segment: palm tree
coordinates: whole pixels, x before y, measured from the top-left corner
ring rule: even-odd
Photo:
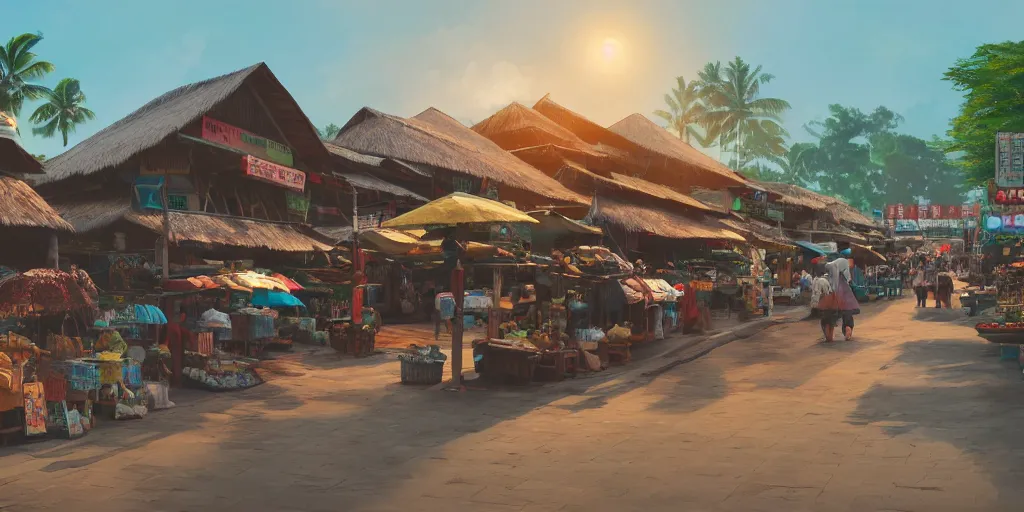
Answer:
[[[32,129],[34,134],[52,138],[58,130],[62,135],[64,147],[68,145],[68,132],[74,132],[77,126],[95,118],[95,114],[83,105],[87,99],[81,91],[78,79],[65,78],[60,81],[52,91],[47,91],[44,97],[46,101],[35,110],[30,118],[32,122],[43,125]]]
[[[768,154],[779,158],[785,154],[784,139],[788,134],[781,126],[781,114],[790,108],[790,104],[784,100],[773,98],[759,98],[760,86],[769,83],[775,76],[762,72],[762,66],[752,67],[738,56],[723,68],[719,62],[707,64],[699,74],[700,84],[707,110],[702,123],[707,130],[708,139],[718,139],[722,143],[733,143],[735,155],[734,161],[737,168],[753,159],[743,154],[751,143],[757,143],[764,153],[757,155],[755,159],[768,159]]]
[[[5,111],[17,117],[26,99],[33,100],[42,98],[50,90],[45,87],[28,82],[40,78],[54,70],[54,65],[45,61],[36,60],[36,55],[30,51],[36,44],[42,40],[42,34],[26,34],[12,37],[4,46],[0,46],[0,110]]]
[[[816,155],[817,145],[810,143],[803,142],[793,144],[786,154],[786,158],[779,162],[779,166],[782,172],[781,181],[802,186],[814,181],[814,176],[813,161]]]
[[[670,110],[657,110],[653,113],[668,122],[668,127],[678,135],[680,139],[688,143],[694,138],[703,145],[703,136],[696,128],[705,115],[706,109],[701,100],[700,85],[699,81],[686,82],[683,76],[678,76],[677,81],[677,87],[672,89],[671,93],[665,95],[665,101]]]

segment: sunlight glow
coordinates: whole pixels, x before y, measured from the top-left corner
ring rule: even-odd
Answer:
[[[604,60],[611,61],[617,58],[622,52],[622,45],[616,38],[606,38],[602,43],[601,50]]]

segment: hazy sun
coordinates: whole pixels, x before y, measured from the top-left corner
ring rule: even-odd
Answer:
[[[622,44],[617,39],[609,37],[604,39],[601,44],[601,53],[602,57],[607,63],[615,60],[622,54]]]

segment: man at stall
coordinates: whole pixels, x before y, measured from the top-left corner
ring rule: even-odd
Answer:
[[[182,372],[184,351],[191,346],[191,332],[184,326],[186,315],[185,310],[181,309],[176,317],[170,318],[166,326],[166,334],[164,343],[166,344],[171,353],[172,359],[172,368],[171,383],[175,386],[179,386]]]
[[[920,265],[912,271],[913,276],[912,283],[916,298],[916,303],[915,307],[926,307],[927,294],[927,290],[925,274],[925,269],[923,265]]]

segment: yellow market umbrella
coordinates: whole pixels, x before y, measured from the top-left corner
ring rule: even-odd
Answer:
[[[417,228],[425,226],[454,226],[467,224],[538,223],[538,221],[523,212],[499,202],[463,193],[457,192],[430,202],[416,209],[382,223],[381,228]]]

